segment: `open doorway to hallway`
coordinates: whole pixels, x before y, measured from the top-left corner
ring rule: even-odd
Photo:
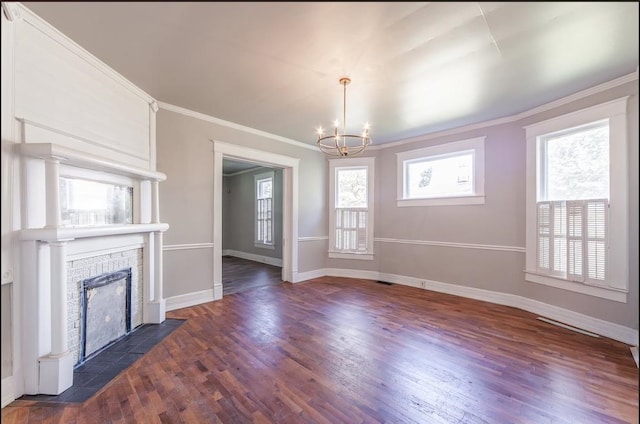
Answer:
[[[282,281],[283,184],[283,171],[279,168],[265,166],[254,162],[234,160],[224,158],[223,164],[222,223],[222,277],[223,295],[235,293],[263,286],[278,284]]]

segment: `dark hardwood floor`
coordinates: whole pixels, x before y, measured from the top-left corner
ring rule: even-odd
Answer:
[[[222,271],[223,295],[232,294],[259,287],[270,286],[282,283],[282,268],[275,266],[231,256],[222,256]]]
[[[604,338],[595,338],[537,320],[536,315],[509,307],[397,285],[389,286],[363,280],[326,277],[294,285],[287,283],[234,294],[218,301],[170,312],[167,317],[187,320],[176,330],[82,406],[53,406],[17,401],[2,410],[2,424],[21,423],[332,423],[638,423],[638,370],[627,345]]]

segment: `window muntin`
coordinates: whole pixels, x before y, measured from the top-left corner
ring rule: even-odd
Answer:
[[[273,172],[255,175],[255,244],[257,247],[274,246],[273,236]]]
[[[448,205],[484,204],[484,137],[470,139],[403,152],[397,154],[398,184],[398,206],[425,206]]]
[[[330,160],[330,192],[331,203],[329,256],[340,258],[373,259],[373,174],[374,158],[349,158]]]
[[[61,176],[59,180],[61,218],[62,225],[72,227],[129,224],[133,224],[133,187],[125,185]]]

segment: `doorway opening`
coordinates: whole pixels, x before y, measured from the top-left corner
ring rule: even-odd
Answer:
[[[281,168],[267,167],[258,163],[223,158],[222,227],[222,274],[223,296],[259,287],[276,285],[282,282],[283,182],[283,172]]]
[[[214,300],[221,299],[223,295],[222,263],[223,251],[223,221],[224,163],[225,159],[229,161],[251,163],[268,168],[275,168],[282,171],[282,262],[281,281],[293,282],[298,269],[297,250],[298,220],[298,171],[299,159],[218,141],[213,141],[214,153],[214,199],[213,236],[214,244],[213,261],[214,275],[213,282]]]

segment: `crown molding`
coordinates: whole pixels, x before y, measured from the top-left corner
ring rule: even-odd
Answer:
[[[492,120],[428,134],[400,140],[393,142],[377,145],[370,146],[368,150],[378,150],[390,148],[421,141],[429,140],[462,133],[493,126],[515,122],[523,119],[564,105],[605,91],[622,85],[630,82],[638,80],[638,67],[636,71],[615,79],[578,92],[562,98],[517,114],[499,118]]]
[[[201,120],[226,127],[278,141],[293,145],[299,147],[312,150],[321,153],[319,149],[314,145],[312,145],[260,130],[218,118],[171,104],[159,101],[158,106],[162,109],[170,111]]]
[[[16,3],[12,2],[1,2],[2,9],[6,18],[9,22],[13,22],[21,19],[22,17],[20,10]]]

